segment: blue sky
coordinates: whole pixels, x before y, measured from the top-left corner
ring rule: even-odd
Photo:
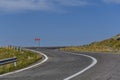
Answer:
[[[35,46],[39,45],[34,41],[35,36],[41,38],[41,41],[40,45],[43,46],[62,46],[81,45],[90,43],[94,41],[98,41],[109,38],[110,37],[120,33],[120,0],[0,0],[0,45],[2,46],[6,45],[27,46]]]

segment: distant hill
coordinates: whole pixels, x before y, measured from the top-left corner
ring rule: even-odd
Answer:
[[[120,40],[120,34],[117,35],[112,37],[113,39]]]
[[[61,48],[61,50],[70,51],[75,51],[88,52],[108,52],[119,51],[120,49],[120,34],[117,35],[112,37],[108,39],[100,41],[101,42],[92,42],[91,44],[79,46],[73,46],[65,48]]]

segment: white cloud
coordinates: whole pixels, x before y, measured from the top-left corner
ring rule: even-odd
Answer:
[[[33,10],[36,9],[49,9],[49,7],[50,5],[46,3],[46,0],[37,0],[39,1],[35,0],[0,0],[0,9],[5,10],[22,10],[29,9],[27,10],[31,9]]]
[[[55,0],[58,1],[61,5],[70,6],[83,6],[88,5],[88,2],[84,0]]]
[[[120,4],[120,0],[104,0],[104,2],[109,3],[115,3]]]
[[[69,6],[81,6],[88,5],[88,3],[84,0],[0,0],[0,10],[6,11],[10,11],[23,10],[50,10],[56,8],[56,6],[62,7]]]

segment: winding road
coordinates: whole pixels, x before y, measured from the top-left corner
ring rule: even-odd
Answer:
[[[0,80],[120,80],[120,55],[111,54],[93,53],[71,53],[59,51],[50,49],[51,50],[45,49],[35,49],[33,50],[39,51],[47,55],[48,56],[48,60],[45,63],[38,65],[35,67],[25,70],[21,72],[16,73],[4,76],[0,76]],[[97,59],[97,61],[92,61],[95,59]],[[80,55],[83,54],[85,55]],[[85,56],[88,55],[90,56]],[[72,76],[74,77],[71,77]]]

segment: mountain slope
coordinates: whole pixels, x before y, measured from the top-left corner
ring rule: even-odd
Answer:
[[[80,46],[74,46],[63,48],[61,48],[61,50],[70,51],[76,51],[89,52],[108,52],[119,51],[120,49],[120,34],[119,34],[115,36],[114,36],[111,38],[98,42],[92,42],[91,44]]]

